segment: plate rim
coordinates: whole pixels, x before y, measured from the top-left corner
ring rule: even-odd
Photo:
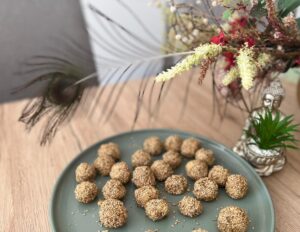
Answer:
[[[211,143],[219,146],[226,150],[227,152],[232,153],[233,156],[249,168],[255,178],[262,186],[267,195],[267,199],[269,200],[271,212],[271,231],[275,232],[276,217],[274,208],[273,201],[267,187],[266,186],[261,177],[257,174],[253,168],[249,163],[239,156],[235,154],[235,152],[225,145],[207,137],[193,132],[170,128],[152,128],[148,129],[143,129],[133,130],[115,134],[104,138],[89,146],[77,155],[65,166],[63,170],[59,175],[52,190],[50,200],[50,204],[48,208],[49,222],[51,231],[58,232],[55,227],[54,216],[54,204],[53,204],[56,193],[58,189],[59,183],[61,182],[64,175],[71,166],[86,152],[94,147],[98,144],[103,142],[108,141],[116,137],[128,135],[134,133],[140,133],[156,131],[180,133],[190,135],[194,137],[208,141]]]

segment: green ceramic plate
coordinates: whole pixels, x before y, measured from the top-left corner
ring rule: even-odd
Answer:
[[[203,201],[204,209],[204,213],[195,218],[191,219],[180,215],[176,207],[171,205],[172,209],[170,215],[165,219],[155,223],[148,219],[145,215],[143,209],[137,207],[133,196],[134,187],[131,183],[127,185],[128,192],[125,200],[125,204],[129,212],[129,217],[126,226],[118,229],[108,231],[131,232],[143,232],[149,229],[156,229],[160,232],[172,231],[189,232],[194,228],[202,228],[212,232],[217,232],[216,221],[216,216],[220,208],[230,205],[235,205],[246,209],[250,217],[251,221],[248,231],[263,232],[274,232],[275,223],[274,212],[270,196],[264,184],[261,179],[254,171],[249,164],[235,154],[229,149],[218,143],[201,136],[184,132],[165,129],[147,130],[136,131],[120,134],[106,139],[96,144],[85,151],[76,158],[68,165],[59,178],[54,190],[50,206],[50,220],[53,231],[58,232],[96,232],[104,230],[98,222],[98,212],[97,199],[93,202],[89,204],[82,204],[77,202],[74,197],[74,189],[76,185],[74,174],[75,169],[80,162],[93,162],[97,155],[97,150],[100,144],[112,141],[120,145],[123,160],[130,164],[130,156],[134,151],[142,147],[143,142],[145,138],[155,135],[163,139],[172,134],[177,134],[184,138],[192,136],[200,139],[204,147],[214,150],[216,158],[216,163],[220,164],[228,168],[234,173],[239,173],[247,177],[249,184],[249,191],[246,197],[241,200],[234,200],[229,198],[223,189],[221,190],[217,200],[207,203]],[[170,203],[177,202],[183,196],[172,196],[165,193],[160,183],[159,187],[163,196],[166,196]],[[97,184],[101,189],[108,178],[106,177],[97,177]],[[182,164],[180,168],[176,170],[176,173],[184,173],[184,165]],[[192,181],[188,185],[192,190]],[[175,225],[176,220],[181,222]],[[98,199],[102,197],[100,192]]]

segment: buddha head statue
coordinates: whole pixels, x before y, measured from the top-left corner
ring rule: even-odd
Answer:
[[[271,111],[276,110],[280,107],[282,99],[284,98],[285,94],[285,92],[279,80],[275,80],[270,83],[270,84],[263,92],[263,99],[262,97],[263,102],[263,106]]]

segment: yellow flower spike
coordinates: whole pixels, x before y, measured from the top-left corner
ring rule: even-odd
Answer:
[[[188,56],[180,62],[171,68],[161,73],[157,76],[155,80],[158,82],[164,82],[169,80],[173,78],[177,75],[181,74],[184,72],[189,70],[195,66],[200,64],[203,60],[217,57],[222,51],[222,46],[215,44],[203,44],[205,45],[201,45],[195,49],[195,53],[191,55]]]
[[[237,67],[232,67],[227,73],[223,79],[222,81],[223,85],[227,86],[228,85],[233,81],[239,77],[239,71]]]
[[[242,78],[242,86],[247,90],[249,90],[252,86],[253,88],[253,81],[254,79],[257,74],[258,68],[256,64],[255,63],[254,54],[255,56],[253,49],[246,47],[244,47],[239,51],[239,55],[237,57],[237,62],[238,68],[240,75],[241,80]]]

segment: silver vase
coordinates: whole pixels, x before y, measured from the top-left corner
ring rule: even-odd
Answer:
[[[283,168],[286,161],[285,150],[283,149],[274,149],[270,150],[260,149],[255,142],[251,139],[247,139],[245,143],[244,144],[243,154],[242,156],[252,165],[260,176],[268,176],[275,172],[279,171]]]

